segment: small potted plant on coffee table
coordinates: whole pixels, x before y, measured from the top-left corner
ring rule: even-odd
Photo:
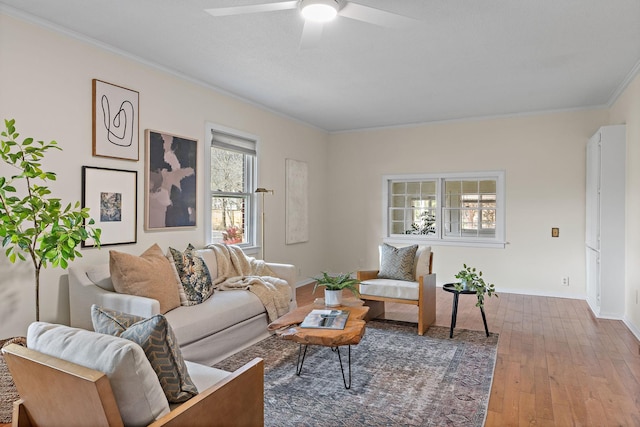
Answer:
[[[313,291],[314,294],[318,286],[325,286],[325,305],[330,307],[342,305],[342,289],[348,289],[357,297],[359,297],[358,287],[356,286],[361,282],[351,276],[351,273],[331,275],[326,272],[322,272],[322,276],[312,278],[316,281]]]
[[[477,271],[475,267],[470,267],[463,263],[463,268],[454,276],[461,281],[453,286],[459,292],[468,290],[476,292],[477,300],[476,306],[482,308],[484,307],[484,300],[485,294],[490,297],[494,295],[497,297],[499,296],[495,293],[495,288],[494,284],[485,282],[484,278],[482,276],[482,271]]]

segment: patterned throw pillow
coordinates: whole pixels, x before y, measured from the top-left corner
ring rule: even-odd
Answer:
[[[381,253],[380,262],[380,269],[378,274],[378,278],[391,279],[409,281],[415,281],[414,270],[414,263],[418,245],[415,245],[399,248],[394,247],[385,243],[380,248]]]
[[[191,379],[177,343],[172,329],[165,317],[160,314],[148,318],[144,318],[117,311],[100,308],[94,304],[91,308],[92,322],[95,331],[128,339],[140,345],[154,370],[167,399],[171,403],[177,403],[184,402],[199,393]]]
[[[207,267],[203,259],[198,254],[193,246],[189,244],[184,252],[175,249],[170,247],[169,250],[171,254],[187,300],[185,305],[194,305],[202,303],[214,293],[214,290],[211,277]]]

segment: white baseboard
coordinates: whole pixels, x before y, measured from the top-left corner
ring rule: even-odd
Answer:
[[[534,296],[553,297],[573,299],[586,300],[586,295],[579,295],[562,293],[548,292],[543,292],[536,290],[525,289],[527,290],[520,289],[500,288],[496,290],[496,294],[505,293],[511,294],[526,295]],[[442,284],[437,284],[438,287],[442,287]]]
[[[623,322],[639,341],[640,341],[640,329],[636,328],[626,317],[622,319]]]
[[[304,278],[306,279],[299,280],[296,284],[295,286],[296,288],[307,285],[315,282],[313,279],[309,278]]]

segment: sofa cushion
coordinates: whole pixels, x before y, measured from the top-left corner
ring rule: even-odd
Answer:
[[[141,346],[150,362],[156,374],[168,401],[172,403],[183,402],[197,394],[197,389],[191,379],[172,329],[164,316],[160,314],[146,319],[113,310],[108,310],[95,305],[91,307],[93,326],[96,332],[118,336],[135,342]]]
[[[415,281],[415,261],[418,245],[414,245],[398,248],[392,246],[385,243],[380,246],[380,269],[378,274],[378,278],[383,279],[387,279]]]
[[[161,313],[165,313],[181,304],[174,275],[169,262],[158,245],[154,244],[140,256],[133,255],[112,250],[110,252],[110,269],[111,277],[115,290],[120,293],[135,295],[156,299],[159,303]]]
[[[125,425],[146,425],[169,412],[169,405],[156,376],[142,348],[132,341],[117,337],[61,325],[56,325],[43,322],[35,322],[29,326],[27,334],[27,346],[36,351],[105,373],[109,379],[115,399]]]
[[[229,291],[218,291],[203,303],[198,305],[186,307],[178,307],[165,315],[173,329],[180,346],[192,343],[212,335],[261,314],[267,315],[264,306],[256,295],[247,290],[233,290]]]
[[[218,271],[216,254],[212,249],[208,248],[198,249],[197,248],[196,252],[205,262],[210,274],[211,278],[214,279],[218,277]]]
[[[174,264],[184,290],[187,301],[185,305],[193,305],[200,304],[212,295],[214,291],[211,277],[207,266],[202,258],[190,243],[183,252],[170,247],[169,250],[173,258]]]
[[[89,280],[97,286],[107,291],[116,292],[112,282],[108,264],[100,264],[98,265],[91,266],[86,269],[86,274]]]

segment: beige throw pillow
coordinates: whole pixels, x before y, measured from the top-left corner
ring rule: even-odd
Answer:
[[[146,297],[158,300],[160,304],[160,310],[163,314],[174,308],[180,306],[180,299],[171,265],[158,245],[154,244],[140,256],[133,255],[112,250],[110,252],[110,273],[115,290],[120,293]]]

